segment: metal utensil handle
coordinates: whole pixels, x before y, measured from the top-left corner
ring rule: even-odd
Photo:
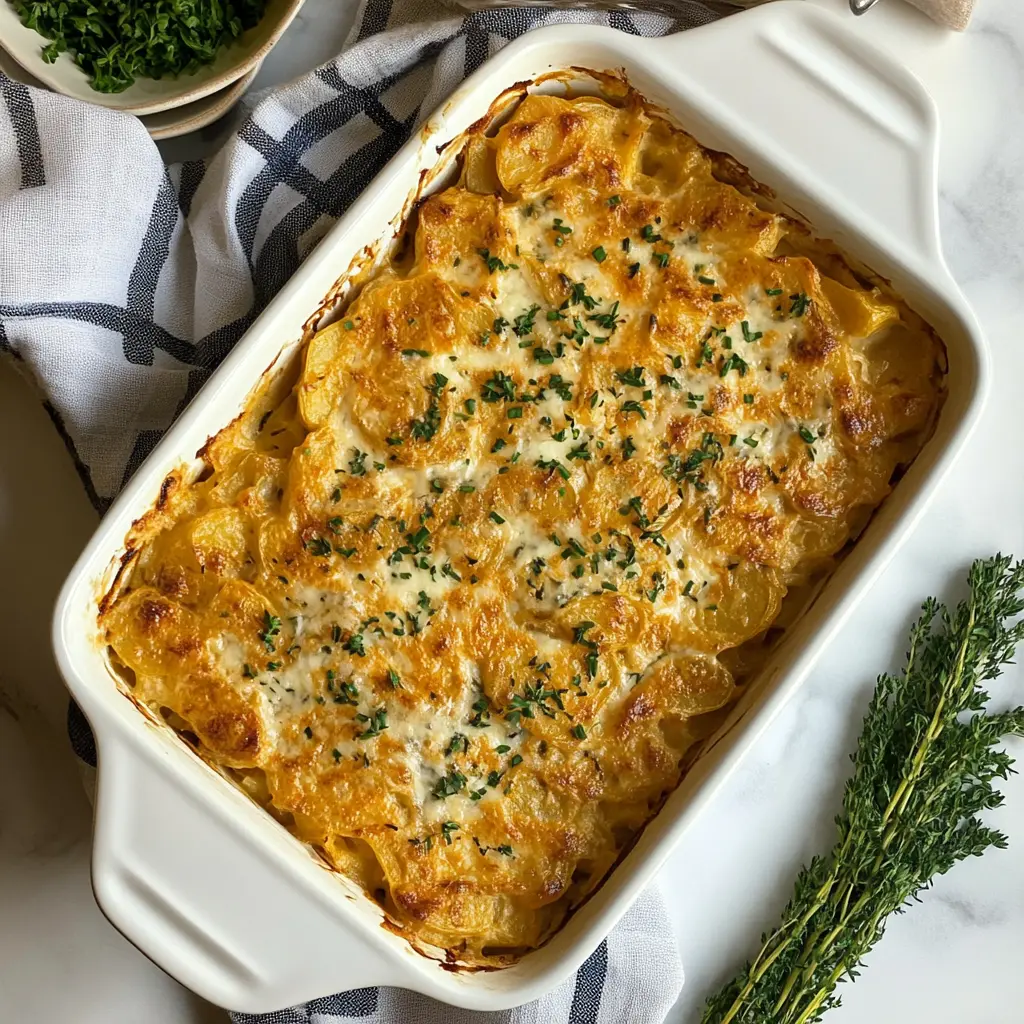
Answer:
[[[878,3],[880,0],[850,0],[850,10],[856,15],[861,15],[865,13]]]

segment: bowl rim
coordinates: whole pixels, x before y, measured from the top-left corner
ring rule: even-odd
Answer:
[[[204,103],[202,98],[190,104],[184,104],[179,108],[174,108],[156,113],[170,119],[165,123],[154,125],[149,119],[155,115],[147,115],[140,118],[151,138],[156,142],[177,137],[206,127],[230,112],[246,93],[262,66],[261,60],[245,74],[221,90],[204,98],[209,102]],[[194,105],[200,109],[187,112]]]
[[[157,113],[195,102],[227,87],[259,66],[293,21],[306,0],[270,0],[260,23],[248,30],[232,45],[221,51],[214,63],[201,68],[193,74],[160,80],[146,79],[145,83],[157,83],[168,86],[163,96],[139,95],[134,85],[120,93],[101,93],[92,89],[85,75],[66,51],[51,65],[39,56],[45,37],[24,25],[13,5],[0,1],[0,45],[14,61],[55,93],[111,109],[132,113],[138,116]],[[245,38],[260,29],[264,22],[270,24],[269,33],[260,45],[226,66],[217,68]]]

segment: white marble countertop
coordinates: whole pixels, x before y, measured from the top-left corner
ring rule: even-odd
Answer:
[[[941,32],[897,0],[889,0],[855,25],[916,69],[937,100],[942,114],[941,223],[947,260],[988,332],[998,369],[990,406],[976,439],[916,531],[813,674],[814,678],[779,716],[668,862],[661,876],[688,978],[670,1021],[695,1022],[704,997],[752,951],[760,931],[776,922],[800,863],[827,848],[851,749],[875,674],[898,659],[913,609],[926,593],[951,594],[971,559],[1000,549],[1024,556],[1024,441],[1017,419],[1024,365],[1020,310],[1024,276],[1024,5],[1017,0],[981,0],[973,26],[963,38]],[[49,652],[49,616],[56,590],[95,522],[60,442],[32,393],[7,362],[0,362],[0,562],[8,585],[0,588],[0,622],[7,638],[0,691],[0,895],[0,1019],[33,1024],[206,1024],[227,1018],[171,981],[114,931],[95,907],[89,883],[90,811],[64,738],[65,695]],[[1007,783],[1008,804],[992,817],[1011,839],[1010,848],[958,866],[906,914],[894,920],[857,984],[844,987],[844,1006],[827,1018],[831,1024],[926,1021],[930,1024],[1018,1024],[1024,1018],[1014,980],[1024,946],[1024,776]],[[334,54],[348,26],[351,0],[309,0],[299,19],[260,71],[257,88],[285,80]],[[201,155],[216,145],[217,128],[164,146],[168,159]],[[1001,701],[1024,702],[1024,670],[1014,669],[995,687]],[[812,0],[839,10],[846,0]],[[1023,759],[1024,740],[1009,745]]]

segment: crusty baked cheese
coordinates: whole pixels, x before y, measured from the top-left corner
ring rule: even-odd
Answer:
[[[164,716],[292,830],[379,901],[396,928],[466,964],[502,965],[544,942],[600,883],[679,781],[692,748],[716,725],[774,638],[786,594],[822,578],[927,439],[943,396],[943,348],[928,327],[880,283],[856,272],[798,223],[770,210],[734,163],[701,147],[629,91],[614,100],[528,95],[496,134],[468,138],[458,184],[421,202],[408,229],[414,242],[371,275],[337,319],[307,342],[294,377],[265,386],[204,451],[206,472],[174,489],[149,524],[149,538],[100,616],[104,634],[138,699]]]

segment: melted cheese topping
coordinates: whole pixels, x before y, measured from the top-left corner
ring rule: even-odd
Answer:
[[[681,777],[686,753],[722,719],[791,588],[825,572],[926,439],[941,399],[941,344],[894,296],[859,279],[827,248],[812,260],[806,232],[728,182],[729,165],[653,115],[633,93],[617,103],[530,95],[494,137],[470,140],[460,185],[427,199],[417,212],[413,258],[379,270],[340,318],[309,341],[294,388],[285,397],[256,396],[248,413],[209,444],[205,478],[176,492],[102,625],[119,660],[133,675],[135,693],[192,736],[202,755],[228,768],[285,824],[364,886],[409,936],[446,949],[463,962],[501,964],[542,943],[601,881]]]

